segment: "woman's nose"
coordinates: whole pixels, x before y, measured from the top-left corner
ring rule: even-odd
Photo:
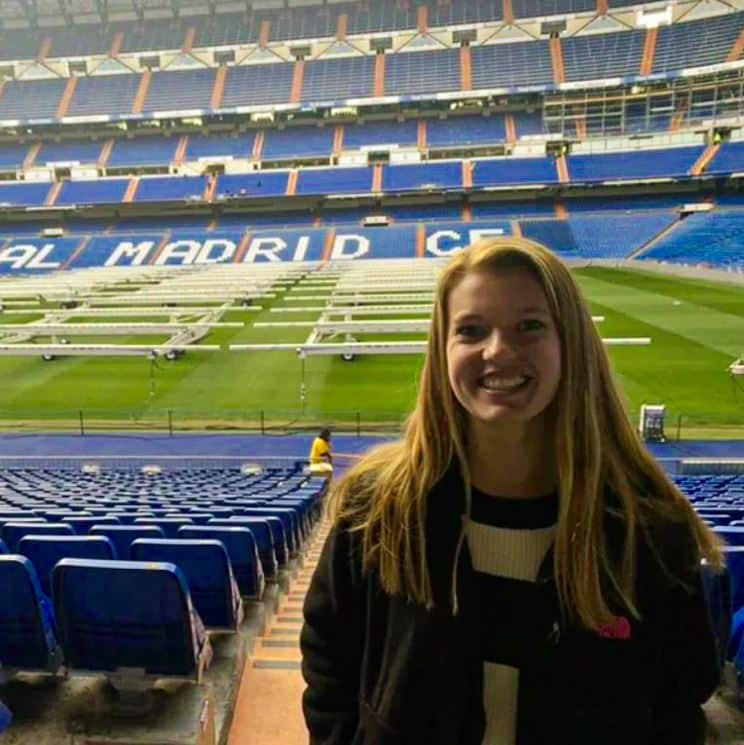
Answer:
[[[483,351],[483,355],[485,359],[495,359],[503,357],[508,357],[512,355],[514,350],[510,340],[503,332],[494,331],[487,339]]]

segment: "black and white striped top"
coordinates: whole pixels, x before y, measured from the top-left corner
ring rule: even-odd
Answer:
[[[536,577],[541,564],[554,539],[558,502],[556,494],[531,499],[516,499],[491,496],[472,488],[471,516],[466,525],[466,535],[474,569],[483,613],[480,621],[483,625],[484,701],[487,725],[482,745],[515,745],[520,659],[527,640],[523,631],[525,614],[529,614],[534,601]]]

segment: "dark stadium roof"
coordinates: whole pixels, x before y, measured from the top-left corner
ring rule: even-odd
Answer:
[[[257,10],[274,10],[297,5],[291,1],[287,3],[282,0],[244,0],[240,3],[229,0],[0,0],[0,21],[5,29],[35,27],[50,28],[74,24],[86,25],[118,21],[173,18],[182,15],[201,15],[207,12],[235,12],[236,5]],[[326,4],[325,0],[304,0],[298,7]],[[346,0],[347,4],[357,0]]]

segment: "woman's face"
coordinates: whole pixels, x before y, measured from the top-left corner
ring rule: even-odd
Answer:
[[[559,337],[551,316],[546,298],[538,281],[525,269],[511,269],[497,272],[487,271],[467,274],[450,293],[448,302],[447,357],[448,377],[453,393],[468,414],[472,425],[512,429],[516,425],[526,425],[542,415],[555,396],[561,376],[561,349]]]

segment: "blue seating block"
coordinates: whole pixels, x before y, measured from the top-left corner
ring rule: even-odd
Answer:
[[[244,174],[226,174],[219,176],[215,196],[217,200],[235,198],[263,197],[284,196],[287,190],[289,171],[267,171]]]
[[[296,194],[318,194],[322,195],[334,193],[345,194],[351,194],[370,193],[372,186],[372,167],[335,167],[329,168],[301,169],[298,174]]]
[[[558,177],[555,162],[552,158],[512,157],[490,159],[478,159],[473,161],[473,186],[478,187],[499,185],[557,183]]]
[[[432,93],[439,92],[460,90],[460,72],[459,49],[449,49],[440,51],[428,51],[402,52],[386,55],[385,95],[398,95]]]
[[[318,102],[325,101],[341,101],[351,98],[368,97],[373,96],[375,60],[374,56],[347,57],[332,59],[311,60],[305,63],[301,100]]]
[[[443,161],[412,165],[393,165],[386,167],[383,171],[383,191],[403,191],[435,189],[455,189],[462,188],[462,164],[458,161]]]

